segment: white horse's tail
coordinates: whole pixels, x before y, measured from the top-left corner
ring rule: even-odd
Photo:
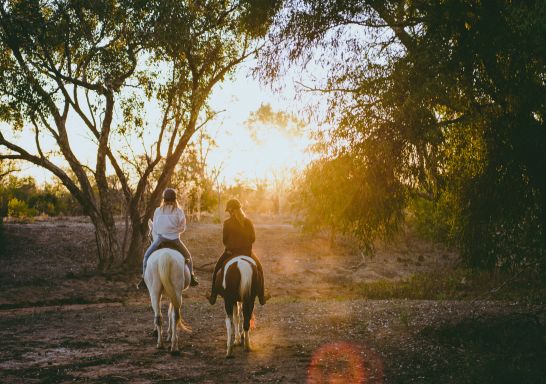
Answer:
[[[250,296],[252,287],[252,283],[253,271],[252,267],[250,263],[246,261],[241,260],[237,263],[240,273],[241,277],[239,291],[240,296],[243,301]]]
[[[191,332],[191,327],[183,320],[181,312],[181,299],[183,284],[181,286],[178,293],[176,288],[175,288],[171,279],[173,269],[175,266],[175,261],[171,255],[167,254],[168,257],[161,257],[158,265],[159,277],[166,294],[170,298],[173,309],[175,312],[176,326],[187,332]],[[185,264],[183,264],[182,276],[184,276],[184,272]]]

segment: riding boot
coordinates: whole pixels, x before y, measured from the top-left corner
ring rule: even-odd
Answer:
[[[259,281],[259,286],[258,297],[260,305],[262,305],[262,306],[266,304],[265,292],[264,285],[264,280],[263,275],[261,275]]]
[[[194,274],[192,274],[191,277],[190,286],[194,287],[195,286],[199,285],[199,283]]]

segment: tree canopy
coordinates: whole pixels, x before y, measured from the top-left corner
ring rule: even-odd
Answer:
[[[326,149],[332,165],[348,157],[361,177],[357,180],[341,166],[341,181],[324,177],[324,183],[334,182],[339,188],[329,189],[330,193],[347,193],[344,201],[356,201],[374,212],[372,221],[345,213],[337,217],[349,231],[358,234],[373,233],[362,229],[370,224],[384,234],[398,223],[392,215],[419,205],[419,217],[435,215],[439,220],[437,230],[448,231],[447,236],[460,247],[465,261],[470,265],[487,267],[510,266],[539,262],[544,266],[546,247],[546,63],[546,4],[542,1],[441,1],[327,1],[286,1],[285,11],[279,13],[267,52],[262,56],[263,70],[271,79],[277,79],[289,66],[300,65],[324,69],[324,76],[314,76],[322,80],[305,86],[307,90],[320,92],[327,102],[324,121],[334,128],[326,136]],[[312,182],[314,173],[326,165],[321,162],[312,165],[308,174]],[[374,237],[363,236],[368,245]]]
[[[82,206],[95,225],[100,269],[124,262],[136,264],[141,255],[142,241],[148,222],[192,135],[214,115],[207,106],[207,99],[213,87],[231,73],[238,64],[255,53],[276,9],[276,1],[215,1],[70,0],[58,1],[19,0],[1,2],[0,10],[0,119],[5,122],[0,133],[1,159],[24,160],[49,170],[61,181]],[[131,239],[124,247],[119,245],[109,190],[114,182],[121,187],[130,225],[124,229]],[[94,164],[84,164],[73,144],[76,126],[83,126],[92,139],[96,156]],[[148,134],[155,138],[152,146],[142,143],[143,161],[135,153],[135,140]],[[34,142],[19,143],[12,133],[25,129],[34,131]],[[144,104],[158,105],[158,117],[146,120]],[[53,154],[60,154],[68,166],[68,170],[53,160]],[[45,139],[56,143],[50,151],[43,149]]]

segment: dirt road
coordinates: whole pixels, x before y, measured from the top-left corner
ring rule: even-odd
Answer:
[[[348,247],[329,248],[327,239],[304,236],[288,224],[257,224],[256,251],[263,261],[269,290],[273,297],[267,305],[256,309],[256,324],[251,334],[254,350],[248,354],[237,348],[235,359],[224,359],[226,337],[222,301],[212,307],[203,298],[209,288],[212,265],[222,250],[220,224],[191,224],[184,239],[193,255],[201,285],[184,293],[183,315],[194,331],[181,337],[181,356],[172,356],[165,350],[157,350],[151,333],[153,318],[146,289],[135,290],[136,275],[96,275],[92,226],[84,220],[73,220],[5,225],[0,257],[0,383],[54,383],[75,382],[142,383],[243,383],[266,382],[299,383],[401,383],[530,382],[545,375],[544,320],[532,318],[538,309],[513,303],[498,302],[374,301],[355,298],[352,285],[363,280],[398,279],[420,270],[440,270],[449,266],[454,256],[444,250],[412,240],[406,240],[395,247],[380,249],[376,258],[354,272],[351,267],[360,262],[360,256]]]

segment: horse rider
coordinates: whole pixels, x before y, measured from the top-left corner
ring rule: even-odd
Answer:
[[[255,234],[254,227],[251,221],[247,218],[242,209],[241,203],[236,199],[232,199],[227,202],[226,209],[230,216],[223,224],[223,243],[225,247],[225,251],[218,260],[213,272],[211,293],[209,297],[209,301],[211,305],[215,303],[218,293],[215,285],[217,273],[231,257],[243,255],[251,257],[255,261],[259,273],[258,280],[259,284],[258,291],[259,304],[264,305],[266,301],[264,294],[264,278],[262,266],[257,256],[252,251],[252,245],[255,240]]]
[[[191,274],[190,286],[197,286],[198,282],[193,271],[193,261],[190,252],[180,239],[180,235],[186,230],[186,218],[184,212],[180,207],[177,201],[176,191],[171,188],[166,188],[163,194],[163,199],[161,205],[154,211],[152,231],[154,235],[154,239],[144,255],[143,262],[143,277],[145,271],[148,258],[159,247],[162,242],[169,242],[178,251],[182,254],[185,258]]]

